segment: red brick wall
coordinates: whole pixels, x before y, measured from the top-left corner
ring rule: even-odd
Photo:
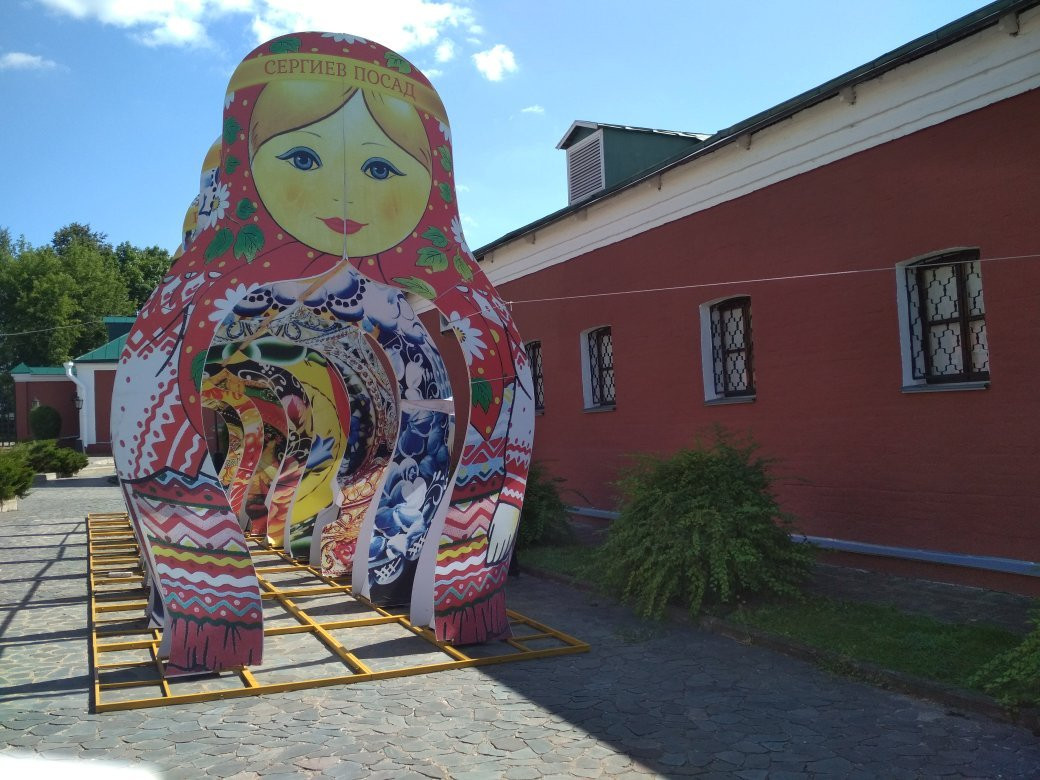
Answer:
[[[116,371],[112,370],[98,370],[94,372],[95,434],[97,445],[91,450],[100,453],[111,454],[111,407],[115,375]]]
[[[547,303],[517,303],[513,308],[523,338],[542,340],[546,411],[536,422],[535,455],[566,480],[568,502],[612,509],[617,499],[612,485],[630,452],[671,452],[693,442],[698,432],[716,423],[755,435],[766,455],[780,457],[778,495],[806,533],[884,544],[1040,560],[1040,479],[1040,426],[1035,394],[1040,383],[1040,258],[982,263],[992,386],[987,391],[903,394],[894,264],[928,252],[959,246],[978,246],[984,259],[1040,253],[1035,211],[1040,198],[1040,161],[1033,138],[1040,137],[1040,91],[1034,91],[818,169],[502,286],[503,297],[514,300],[882,267],[884,272]],[[701,377],[699,304],[734,293],[752,297],[757,400],[751,404],[705,407]],[[599,324],[613,326],[617,410],[605,413],[583,413],[578,333]]]
[[[33,438],[29,425],[29,413],[36,399],[42,405],[52,406],[60,413],[62,422],[61,437],[70,443],[79,436],[79,417],[72,400],[76,386],[67,378],[57,377],[53,381],[31,382],[15,382],[16,418],[16,435],[18,440],[27,440]]]

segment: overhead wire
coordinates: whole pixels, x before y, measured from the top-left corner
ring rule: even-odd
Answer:
[[[896,266],[861,269],[850,269],[835,271],[730,280],[658,287],[588,293],[565,296],[510,300],[504,302],[510,306],[522,304],[551,302],[654,293],[739,285],[835,277],[894,271]],[[1040,253],[945,261],[941,265],[955,265],[975,262],[986,263],[1001,261],[1013,261],[1040,258]],[[0,333],[0,338],[28,335],[51,332],[62,329],[102,323],[101,319],[17,332]],[[447,320],[446,324],[451,324],[452,320]]]
[[[844,276],[883,272],[894,272],[896,265],[876,268],[857,269],[766,277],[751,278],[670,286],[588,293],[564,296],[511,300],[505,302],[511,306],[521,304],[551,302],[662,292],[667,292],[728,286]],[[941,265],[953,265],[977,262],[991,262],[1040,258],[1040,253],[1022,255],[945,261]]]

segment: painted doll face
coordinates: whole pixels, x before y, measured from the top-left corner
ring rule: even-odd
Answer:
[[[426,207],[433,178],[423,165],[386,135],[370,114],[360,91],[333,114],[309,126],[275,136],[258,147],[252,162],[252,171],[259,195],[279,225],[300,241],[325,253],[342,255],[345,241],[347,257],[362,257],[376,254],[396,245],[414,229]]]

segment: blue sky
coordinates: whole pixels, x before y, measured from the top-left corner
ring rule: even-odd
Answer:
[[[72,221],[89,223],[113,241],[176,248],[184,212],[197,191],[201,158],[219,131],[226,82],[239,60],[258,43],[279,34],[304,29],[345,32],[376,40],[400,51],[429,75],[441,94],[452,124],[459,203],[468,244],[475,248],[566,205],[565,157],[555,146],[575,119],[713,133],[800,93],[981,7],[981,0],[747,0],[742,3],[695,3],[688,0],[510,1],[356,0],[5,0],[0,7],[0,136],[6,149],[0,198],[0,224],[35,245],[46,243],[56,229]]]

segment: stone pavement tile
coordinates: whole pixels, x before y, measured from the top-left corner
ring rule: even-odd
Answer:
[[[0,533],[13,530],[32,539],[34,530],[48,532],[23,549],[11,545],[0,551],[0,567],[17,566],[25,582],[0,581],[0,604],[18,604],[9,622],[0,610],[0,676],[20,679],[14,692],[0,690],[0,750],[20,749],[61,756],[87,755],[153,763],[169,777],[481,777],[675,777],[700,774],[751,777],[828,775],[906,777],[941,775],[1027,777],[1040,765],[1038,741],[1024,730],[978,718],[952,716],[940,707],[828,675],[811,665],[682,626],[649,624],[602,598],[525,576],[509,584],[510,607],[591,642],[590,654],[297,692],[149,710],[89,714],[83,512],[121,510],[117,488],[37,489],[16,512],[0,515]],[[35,634],[51,634],[38,654],[25,651]],[[42,570],[65,549],[73,555]],[[33,576],[59,575],[34,584]]]

